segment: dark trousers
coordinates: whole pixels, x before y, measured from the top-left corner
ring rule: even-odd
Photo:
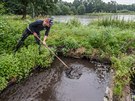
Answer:
[[[26,27],[26,29],[23,33],[20,39],[15,47],[14,52],[16,52],[23,44],[25,40],[29,35],[33,35],[33,33],[31,33]],[[37,44],[39,45],[39,53],[40,51],[40,46],[41,48],[40,41],[41,40],[39,40],[34,36]],[[40,33],[38,32],[36,32],[39,38],[40,38]]]

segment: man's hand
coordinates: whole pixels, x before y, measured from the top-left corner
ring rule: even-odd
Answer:
[[[43,43],[46,47],[46,42],[44,41],[43,42]]]
[[[37,33],[34,32],[33,35],[37,37]]]
[[[43,44],[46,46],[47,46],[46,43],[47,36],[44,36]]]

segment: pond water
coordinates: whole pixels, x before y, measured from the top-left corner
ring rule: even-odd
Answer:
[[[109,15],[99,16],[95,16],[81,15],[69,16],[71,15],[63,16],[54,16],[55,20],[55,21],[62,22],[67,22],[71,19],[76,18],[83,24],[86,25],[93,21],[94,20],[96,20],[104,18],[111,18],[109,17],[113,18],[117,18],[121,20],[122,20],[122,19],[126,21],[131,20],[135,21],[135,15],[127,15],[123,14],[125,15],[119,14],[115,15]]]
[[[79,66],[79,71],[81,71],[82,75],[77,79],[72,79],[67,77],[66,74],[66,68],[65,70],[62,63],[60,63],[56,58],[52,65],[52,68],[46,70],[44,69],[38,69],[31,74],[28,78],[24,80],[20,83],[19,84],[15,84],[9,87],[3,91],[0,95],[0,101],[103,101],[103,99],[105,95],[105,91],[110,79],[109,70],[109,66],[103,65],[99,63],[92,63],[87,60],[81,59],[65,58],[61,57],[63,61],[71,67],[78,68]]]

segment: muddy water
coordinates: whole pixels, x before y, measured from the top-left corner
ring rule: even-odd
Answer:
[[[91,63],[87,60],[78,59],[66,58],[62,58],[64,62],[65,62],[70,66],[76,68],[80,67],[79,68],[79,70],[77,70],[83,74],[77,79],[73,78],[68,78],[68,77],[65,72],[65,69],[63,69],[63,65],[56,59],[52,65],[52,68],[47,70],[38,70],[34,72],[25,80],[18,84],[13,85],[8,88],[1,93],[0,96],[0,101],[103,101],[103,98],[105,94],[105,89],[108,84],[109,78],[108,67],[100,64]]]

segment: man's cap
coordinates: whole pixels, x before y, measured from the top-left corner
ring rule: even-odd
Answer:
[[[53,24],[53,18],[49,18],[49,23],[51,27]]]
[[[55,18],[51,17],[50,18],[46,18],[45,20],[48,24],[49,23],[50,26],[54,25],[53,24],[53,19]]]

